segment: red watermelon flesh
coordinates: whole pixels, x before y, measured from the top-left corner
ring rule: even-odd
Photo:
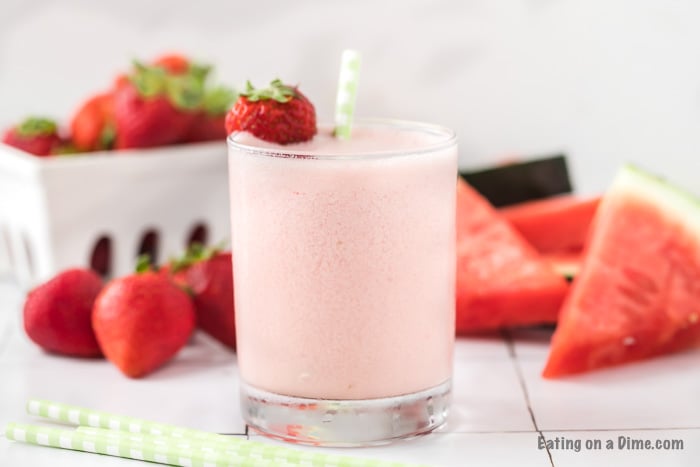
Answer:
[[[583,198],[573,195],[562,195],[554,197],[520,203],[499,209],[502,214],[523,236],[530,243],[541,253],[579,252],[585,243],[591,223],[600,202],[601,197]]]
[[[560,306],[568,289],[566,281],[554,271],[548,262],[541,257],[486,200],[460,178],[457,190],[457,290],[456,305],[457,319],[456,326],[458,334],[462,334],[511,326],[517,326],[556,322]]]
[[[700,345],[700,202],[666,183],[632,167],[626,167],[621,172],[600,206],[586,251],[584,262],[562,309],[543,376],[551,378],[629,362]]]

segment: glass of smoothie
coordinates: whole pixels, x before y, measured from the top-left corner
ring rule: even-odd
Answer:
[[[228,137],[236,320],[242,412],[248,424],[266,435],[304,443],[341,446],[378,444],[431,431],[446,421],[450,397],[455,314],[455,201],[457,169],[457,142],[452,130],[428,124],[388,120],[362,120],[354,124],[348,141],[333,137],[333,126],[322,126],[311,141],[283,146],[263,141],[246,132],[234,132]]]

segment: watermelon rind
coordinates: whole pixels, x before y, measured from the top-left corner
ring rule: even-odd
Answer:
[[[620,170],[611,188],[612,193],[621,193],[632,194],[653,204],[660,207],[669,218],[677,218],[700,238],[700,199],[694,194],[667,181],[663,178],[646,171],[634,165],[628,164]]]

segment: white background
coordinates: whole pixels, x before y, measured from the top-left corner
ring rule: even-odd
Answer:
[[[358,115],[427,120],[456,128],[461,139],[461,166],[482,166],[517,155],[539,155],[562,150],[569,154],[578,190],[593,193],[604,189],[621,163],[633,161],[695,190],[700,153],[700,2],[689,0],[539,0],[391,1],[369,0],[343,1],[208,1],[140,0],[98,1],[2,0],[0,7],[0,122],[6,123],[37,112],[66,120],[82,97],[107,86],[132,57],[150,58],[162,51],[181,50],[218,65],[220,80],[240,86],[249,78],[259,85],[277,77],[299,85],[314,102],[321,119],[331,118],[341,49],[355,47],[363,53]]]

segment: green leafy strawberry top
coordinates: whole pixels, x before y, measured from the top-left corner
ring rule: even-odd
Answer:
[[[240,93],[241,95],[246,97],[248,101],[254,102],[261,100],[272,99],[281,103],[286,103],[296,96],[296,89],[293,87],[285,85],[280,79],[275,79],[270,84],[268,88],[256,89],[249,80],[247,82],[245,91]]]
[[[151,257],[149,254],[142,254],[137,257],[137,261],[135,269],[135,273],[143,273],[153,271],[153,265]]]
[[[223,243],[209,247],[204,246],[202,243],[194,242],[189,247],[184,255],[179,258],[171,260],[171,271],[175,273],[185,269],[198,262],[208,260],[212,258],[222,251],[223,251]]]
[[[218,86],[206,91],[203,97],[202,106],[206,113],[210,115],[224,115],[238,98],[238,93],[228,87],[222,86]]]
[[[220,114],[225,113],[238,96],[234,90],[221,86],[210,88],[206,85],[212,68],[206,65],[190,64],[185,73],[171,73],[161,66],[144,64],[138,61],[134,61],[132,73],[129,75],[129,79],[137,89],[140,95],[147,99],[165,95],[176,108],[184,110],[193,110],[202,109],[211,114]]]
[[[21,124],[16,127],[16,133],[20,136],[30,138],[38,136],[51,135],[57,133],[57,126],[54,121],[46,118],[35,117],[31,117],[24,120]]]
[[[204,94],[204,83],[209,71],[209,67],[190,67],[186,73],[178,74],[172,74],[160,66],[151,66],[135,61],[133,71],[129,78],[142,96],[147,99],[162,95],[166,95],[170,101],[175,107],[185,110],[192,110],[200,107]]]

